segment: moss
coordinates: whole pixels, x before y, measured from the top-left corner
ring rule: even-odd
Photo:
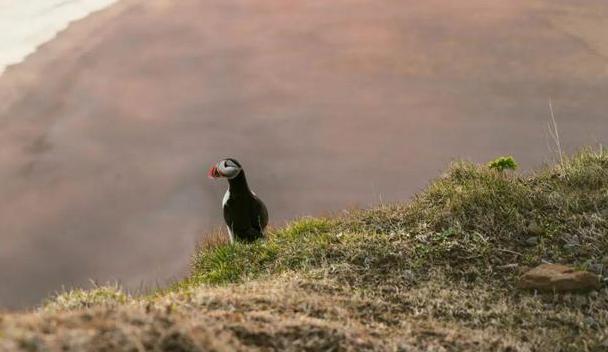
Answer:
[[[506,170],[516,170],[518,166],[518,165],[514,158],[510,156],[506,157],[501,157],[496,159],[488,164],[488,167],[499,172],[503,172]]]

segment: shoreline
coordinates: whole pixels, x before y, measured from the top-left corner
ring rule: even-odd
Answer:
[[[104,24],[117,18],[135,4],[133,0],[115,0],[114,2],[100,9],[95,10],[80,18],[67,22],[63,28],[55,33],[53,37],[35,46],[33,50],[27,54],[18,62],[7,64],[0,72],[0,114],[8,110],[23,93],[35,86],[35,81],[43,76],[50,63],[63,58],[81,54],[93,46],[87,38],[94,38],[95,34]],[[69,54],[70,50],[74,52]]]
[[[117,4],[120,0],[108,0],[108,2],[101,4],[79,5],[82,7],[91,7],[83,9],[75,7],[64,9],[64,13],[58,14],[51,12],[45,13],[39,18],[46,18],[54,16],[59,17],[55,22],[47,23],[44,28],[25,34],[21,34],[21,38],[5,38],[13,44],[3,49],[9,51],[5,56],[6,63],[0,63],[0,78],[9,67],[21,64],[31,55],[35,54],[44,45],[56,39],[74,23],[88,18]],[[34,21],[33,25],[40,25],[40,19],[34,19],[35,13],[40,11],[35,11],[29,10],[31,13],[22,18],[11,20],[25,22]],[[58,8],[62,7],[62,3],[57,4],[47,4],[51,8]],[[10,21],[10,14],[5,20]],[[22,43],[26,38],[29,43]],[[20,11],[11,13],[18,15]],[[24,8],[20,8],[20,10],[27,12]]]

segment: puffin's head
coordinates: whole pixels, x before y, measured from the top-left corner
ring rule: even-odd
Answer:
[[[240,163],[236,160],[231,158],[221,160],[211,167],[208,173],[208,177],[213,179],[214,178],[219,178],[223,177],[231,179],[237,176],[242,170]]]

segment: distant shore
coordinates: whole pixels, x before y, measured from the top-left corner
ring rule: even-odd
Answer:
[[[47,30],[42,34],[34,31],[30,31],[31,40],[13,47],[16,37],[5,39],[5,51],[12,51],[0,57],[0,114],[8,109],[17,100],[29,91],[39,86],[39,80],[49,80],[49,69],[60,69],[68,63],[70,59],[89,49],[93,43],[97,42],[96,33],[111,21],[118,17],[136,1],[133,0],[97,0],[94,5],[92,0],[87,8],[65,14],[64,18],[57,19],[43,27]],[[12,25],[6,22],[2,25]]]
[[[19,64],[28,56],[32,54],[42,45],[52,40],[69,26],[72,22],[82,20],[93,13],[104,9],[116,3],[119,0],[83,0],[66,2],[58,0],[35,1],[37,2],[9,1],[0,4],[0,77],[8,66]]]

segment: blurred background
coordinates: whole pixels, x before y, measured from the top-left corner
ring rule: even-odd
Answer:
[[[186,274],[196,242],[221,223],[221,200],[227,184],[205,178],[208,168],[220,158],[233,156],[243,163],[251,186],[267,204],[275,227],[294,217],[323,214],[385,202],[406,201],[445,169],[451,160],[463,158],[481,163],[502,155],[514,155],[525,171],[556,159],[555,145],[549,133],[549,99],[553,105],[562,145],[567,152],[608,142],[608,3],[602,0],[481,1],[416,0],[213,0],[31,1],[6,0],[0,4],[0,71],[0,122],[0,307],[7,309],[30,306],[63,287],[88,286],[90,278],[99,282],[118,281],[130,289],[161,286]]]

